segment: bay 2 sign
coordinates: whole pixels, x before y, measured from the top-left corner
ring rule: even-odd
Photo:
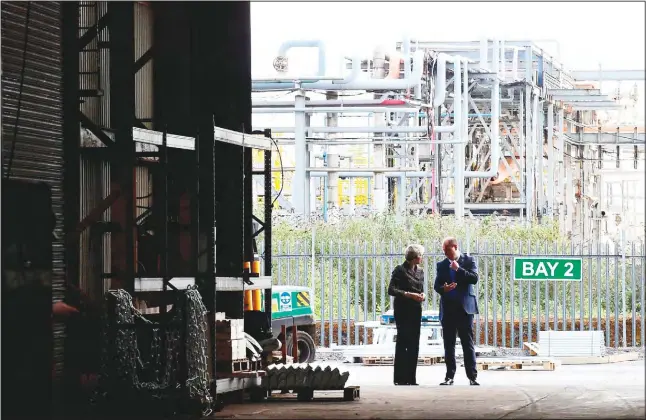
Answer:
[[[514,257],[513,280],[540,281],[582,281],[582,259],[574,257],[572,258],[563,257],[559,258],[523,257]]]

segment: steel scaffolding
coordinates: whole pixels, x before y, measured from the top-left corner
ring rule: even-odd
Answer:
[[[597,171],[608,148],[633,151],[636,169],[644,158],[644,131],[635,129],[630,134],[604,131],[592,132],[582,127],[587,120],[595,120],[597,111],[621,108],[613,98],[573,77],[590,77],[590,72],[566,72],[561,64],[531,42],[488,40],[447,44],[406,40],[397,44],[396,51],[388,54],[377,48],[370,60],[348,59],[349,74],[341,80],[329,81],[323,75],[301,80],[286,77],[253,82],[254,91],[293,90],[294,101],[254,100],[254,118],[259,120],[267,115],[293,114],[295,123],[292,127],[253,122],[254,126],[282,134],[277,141],[284,146],[294,145],[295,158],[293,167],[274,168],[274,171],[293,171],[291,201],[294,211],[307,215],[339,207],[339,179],[367,178],[371,185],[368,194],[369,209],[374,212],[454,214],[458,217],[494,213],[513,216],[526,221],[547,218],[558,219],[564,232],[574,235],[589,236],[595,231],[593,220],[598,218],[582,197],[599,196],[604,176]],[[366,145],[370,163],[361,166],[342,167],[343,147]],[[633,80],[644,80],[644,71],[610,71],[596,78],[603,80],[627,77]],[[366,117],[375,122],[361,125],[342,125],[342,118],[350,115]],[[320,208],[316,207],[317,183],[320,178],[326,183]],[[339,100],[342,91],[366,92],[357,99]],[[309,123],[317,114],[326,114],[324,127]],[[325,100],[315,99],[317,89],[327,91]],[[597,165],[582,164],[582,159],[599,160]],[[291,44],[287,41],[280,50],[284,53]],[[323,167],[315,158],[323,155]],[[325,49],[320,43],[311,47]]]

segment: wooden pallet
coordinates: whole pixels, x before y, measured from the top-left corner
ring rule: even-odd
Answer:
[[[365,357],[361,358],[363,365],[373,365],[390,366],[394,365],[394,357],[386,356],[382,356],[380,357]],[[418,357],[418,366],[428,366],[437,364],[443,362],[443,357],[435,356],[433,357],[427,356],[423,357]]]
[[[236,359],[238,360],[224,361],[216,361],[216,371],[218,372],[227,373],[242,372],[250,370],[250,363],[249,359]]]
[[[535,342],[524,342],[523,345],[524,349],[528,350],[529,351],[531,356],[537,356],[539,352],[539,344]]]
[[[490,359],[481,359],[476,362],[478,370],[490,370],[498,368],[502,370],[508,369],[513,370],[534,370],[538,369],[548,371],[554,371],[558,363],[555,360],[536,357],[529,358],[522,358],[514,359],[510,358]]]
[[[308,389],[304,388],[292,390],[286,390],[279,392],[269,393],[268,397],[272,400],[296,400],[302,402],[329,400],[356,401],[360,399],[360,386],[350,386],[342,389],[334,390],[328,390]]]

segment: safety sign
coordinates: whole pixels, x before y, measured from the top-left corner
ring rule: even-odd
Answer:
[[[292,300],[291,293],[287,292],[282,292],[279,297],[280,303],[280,311],[283,312],[292,311]]]

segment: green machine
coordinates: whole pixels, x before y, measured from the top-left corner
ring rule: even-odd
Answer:
[[[272,326],[273,336],[281,341],[282,345],[286,345],[288,354],[292,354],[293,348],[293,343],[291,327],[297,325],[297,342],[299,359],[298,362],[302,363],[314,361],[316,352],[316,346],[313,339],[316,327],[312,307],[313,292],[310,288],[299,286],[272,286]],[[283,337],[281,333],[281,328],[283,325],[287,327],[287,338]]]

